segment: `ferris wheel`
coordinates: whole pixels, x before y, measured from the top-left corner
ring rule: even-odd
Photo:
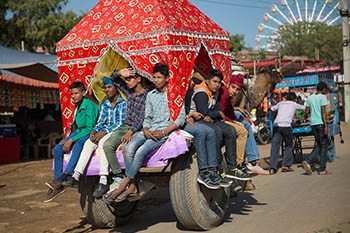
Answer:
[[[257,50],[263,49],[268,51],[272,51],[276,49],[276,40],[279,36],[279,28],[285,25],[293,25],[300,22],[322,22],[328,25],[335,25],[340,23],[341,17],[338,11],[339,1],[335,0],[282,0],[272,4],[270,10],[264,14],[262,22],[258,26],[258,32],[256,36]]]

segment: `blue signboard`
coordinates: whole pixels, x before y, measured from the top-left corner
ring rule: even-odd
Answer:
[[[333,75],[331,74],[307,74],[303,75],[299,75],[291,77],[284,78],[281,82],[276,85],[276,88],[279,89],[286,87],[293,87],[312,86],[316,86],[320,81],[324,81],[329,84],[334,84]]]

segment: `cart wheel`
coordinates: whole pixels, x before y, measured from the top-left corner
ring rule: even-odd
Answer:
[[[303,158],[302,150],[301,139],[300,137],[295,137],[294,144],[294,148],[293,153],[294,157],[294,161],[298,163],[301,163]]]

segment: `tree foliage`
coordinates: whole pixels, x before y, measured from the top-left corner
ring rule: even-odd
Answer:
[[[69,0],[0,0],[0,20],[2,33],[0,39],[0,44],[11,47],[20,47],[22,41],[24,41],[26,49],[32,50],[39,46],[43,47],[49,52],[53,53],[55,49],[55,45],[82,17],[71,11],[65,12],[62,10],[67,4]]]
[[[244,35],[240,34],[236,34],[234,35],[230,35],[230,51],[235,53],[236,54],[240,51],[244,49],[245,47]]]
[[[283,25],[278,31],[280,35],[276,41],[276,45],[281,55],[298,56],[305,56],[311,59],[319,59],[324,61],[328,64],[339,64],[342,56],[342,34],[340,25],[330,26],[321,22],[301,22],[293,25]]]

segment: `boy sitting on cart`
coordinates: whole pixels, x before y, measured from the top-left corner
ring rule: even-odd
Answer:
[[[157,63],[153,69],[153,75],[154,83],[156,88],[148,93],[146,98],[145,117],[143,124],[143,131],[136,133],[131,140],[131,141],[123,145],[123,153],[126,170],[126,177],[116,190],[105,195],[103,199],[106,203],[111,203],[112,201],[121,202],[130,196],[138,195],[138,190],[136,180],[136,176],[146,155],[163,144],[166,140],[171,132],[182,126],[185,122],[185,111],[183,106],[179,115],[175,121],[171,121],[168,105],[167,90],[166,85],[169,78],[169,67],[165,64]]]

